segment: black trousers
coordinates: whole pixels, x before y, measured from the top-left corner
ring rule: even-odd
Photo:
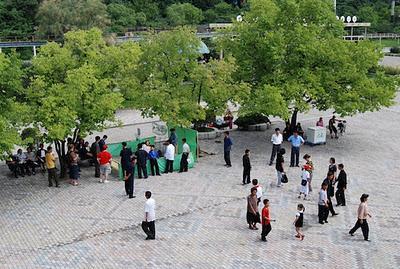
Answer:
[[[243,184],[247,184],[250,183],[250,173],[251,169],[249,168],[244,168],[243,171]]]
[[[142,178],[142,172],[144,177],[144,178],[148,178],[147,170],[147,166],[146,163],[142,164],[138,163],[137,165],[138,169],[138,178]]]
[[[134,190],[134,176],[133,174],[126,180],[125,181],[125,186],[126,194],[130,196],[130,197],[133,196]]]
[[[346,205],[345,196],[345,190],[343,188],[341,189],[338,188],[335,194],[338,206],[339,205],[341,205],[345,206]]]
[[[23,176],[27,173],[27,174],[31,173],[29,171],[28,165],[25,163],[20,163],[17,165],[18,169],[20,175]]]
[[[53,180],[57,187],[59,184],[56,172],[56,168],[50,168],[52,169],[48,169],[48,177],[49,187],[52,186],[53,186]]]
[[[34,175],[35,173],[35,166],[36,166],[34,161],[28,160],[27,159],[26,165],[26,169],[28,174],[30,175],[31,174],[31,170]]]
[[[291,152],[290,166],[294,166],[294,165],[298,166],[299,165],[299,161],[300,147],[293,147],[292,145]]]
[[[187,172],[188,170],[188,162],[187,160],[189,156],[189,153],[182,153],[180,164],[180,170],[178,171],[183,172]]]
[[[267,238],[266,237],[272,229],[271,224],[263,224],[262,226],[262,230],[261,237],[263,240]]]
[[[142,228],[143,230],[146,234],[149,239],[154,239],[155,237],[155,221],[145,222],[147,221],[142,221]]]
[[[364,239],[367,240],[369,235],[369,228],[368,223],[366,219],[362,220],[362,224],[360,219],[358,219],[354,227],[348,232],[351,234],[355,233],[358,229],[359,228],[361,227]]]
[[[230,153],[230,151],[224,151],[224,159],[226,163],[226,165],[227,165],[231,166]]]
[[[165,173],[172,173],[173,171],[173,164],[174,160],[166,160],[166,166]]]
[[[332,201],[330,196],[328,194],[328,208],[329,212],[333,215],[335,214],[335,210],[334,210]],[[328,212],[327,216],[329,214]]]
[[[276,154],[278,153],[281,147],[280,143],[279,145],[277,145],[273,144],[272,153],[271,151],[270,163],[268,164],[272,164],[275,159]]]
[[[95,177],[99,178],[100,176],[100,165],[97,159],[95,158],[94,157],[93,161],[95,168]]]
[[[150,163],[151,173],[153,177],[156,173],[156,175],[160,175],[158,162],[157,159],[150,159]]]
[[[318,213],[319,223],[323,223],[326,219],[327,221],[329,210],[325,205],[318,205]]]

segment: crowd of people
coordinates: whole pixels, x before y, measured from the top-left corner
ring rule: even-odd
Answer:
[[[274,161],[277,174],[277,179],[276,186],[280,187],[288,181],[286,173],[284,157],[286,151],[282,146],[283,141],[287,140],[291,145],[290,167],[297,167],[301,168],[300,174],[298,199],[309,201],[310,194],[313,190],[312,185],[313,174],[315,166],[309,154],[303,155],[303,163],[300,167],[299,154],[300,156],[300,147],[304,144],[304,140],[296,128],[286,139],[277,127],[271,137],[272,149],[269,165],[271,166]],[[336,200],[336,207],[346,206],[347,175],[344,169],[344,164],[341,163],[337,165],[334,156],[329,159],[328,171],[325,179],[321,182],[317,200],[318,210],[318,222],[322,225],[328,223],[329,212],[333,217],[339,214],[335,210],[333,203],[334,196]],[[261,237],[261,241],[266,241],[267,236],[271,230],[271,222],[275,220],[270,217],[270,200],[264,199],[260,215],[259,211],[259,207],[262,197],[262,188],[256,178],[251,181],[250,174],[251,169],[250,150],[246,149],[243,156],[243,174],[242,185],[254,183],[247,198],[247,213],[246,218],[250,230],[258,230],[257,223],[261,223],[262,228]],[[362,229],[364,240],[369,241],[369,230],[367,218],[371,216],[367,206],[368,194],[362,194],[358,211],[358,215],[356,225],[348,232],[352,237],[358,228]],[[297,206],[297,212],[293,223],[296,233],[295,237],[303,240],[305,236],[302,230],[304,219],[305,208],[304,204],[300,203]],[[229,132],[225,132],[224,143],[224,157],[227,167],[231,167],[230,154],[233,142],[229,135]],[[337,135],[330,122],[330,130],[333,134]],[[317,122],[317,126],[323,125],[322,118]],[[335,120],[334,116],[331,120]]]

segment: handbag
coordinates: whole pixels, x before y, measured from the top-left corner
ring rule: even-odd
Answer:
[[[287,173],[282,173],[282,175],[281,182],[284,183],[288,183],[288,178],[286,174]]]

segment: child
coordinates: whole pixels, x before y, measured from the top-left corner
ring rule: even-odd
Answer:
[[[307,171],[311,168],[307,165],[304,165],[302,168],[301,181],[300,192],[298,197],[300,200],[302,193],[304,196],[304,201],[305,199],[306,201],[309,190],[309,183],[310,173]]]
[[[243,156],[243,185],[251,183],[250,182],[250,175],[251,165],[249,156],[250,154],[250,150],[246,148],[245,153]]]
[[[303,157],[303,158],[306,162],[306,164],[311,168],[306,170],[309,172],[310,176],[309,180],[308,181],[309,192],[312,192],[312,187],[311,185],[313,173],[314,167],[313,163],[311,159],[311,156],[309,154],[305,154]]]
[[[257,207],[261,201],[261,198],[263,194],[262,191],[262,187],[259,183],[258,185],[258,179],[254,179],[252,180],[253,188],[254,186],[257,190],[256,196],[257,198]]]
[[[304,204],[298,204],[297,208],[298,212],[296,213],[296,217],[294,222],[295,228],[297,233],[295,237],[298,238],[300,238],[300,240],[303,240],[305,236],[302,234],[301,229],[303,226],[303,222],[305,207],[302,205]]]
[[[275,221],[270,218],[269,206],[269,202],[268,198],[263,200],[264,206],[262,210],[262,227],[261,240],[263,241],[267,241],[266,238],[267,234],[268,235],[272,228],[270,223],[271,221]]]

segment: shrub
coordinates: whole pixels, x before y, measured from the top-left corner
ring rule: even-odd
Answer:
[[[396,54],[400,53],[400,47],[391,47],[390,49],[390,53],[395,53]]]
[[[251,114],[247,115],[241,116],[234,121],[234,124],[238,126],[241,129],[247,129],[249,125],[252,125],[266,123],[270,122],[267,116],[265,116],[261,114]]]

